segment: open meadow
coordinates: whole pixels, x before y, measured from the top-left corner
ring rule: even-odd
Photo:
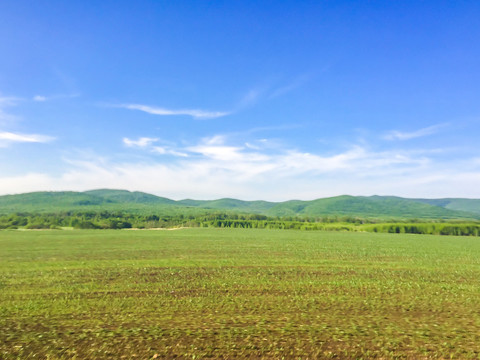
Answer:
[[[427,235],[243,229],[184,229],[175,231],[80,230],[68,231],[0,231],[0,359],[19,359],[184,358],[297,358],[305,359],[328,358],[478,358],[480,354],[480,238]]]

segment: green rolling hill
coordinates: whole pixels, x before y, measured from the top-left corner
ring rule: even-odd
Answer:
[[[132,192],[124,190],[101,189],[82,192],[39,192],[0,196],[0,214],[6,214],[16,212],[53,212],[74,210],[97,211],[107,210],[112,211],[125,211],[149,213],[183,213],[221,211],[258,214],[283,217],[350,216],[380,218],[390,219],[394,218],[413,219],[480,219],[480,200],[468,199],[409,199],[391,196],[353,196],[345,195],[308,201],[294,200],[282,202],[254,201],[245,201],[228,198],[213,200],[195,200],[189,199],[177,201],[142,192]]]
[[[104,198],[93,194],[65,191],[67,192],[36,192],[13,195],[0,196],[0,210],[2,213],[19,211],[44,211],[69,209],[73,209],[92,206],[104,206],[112,202]]]
[[[148,204],[159,204],[166,205],[164,204],[173,205],[177,203],[175,201],[167,198],[161,197],[146,193],[137,191],[133,192],[122,190],[98,189],[100,190],[93,190],[84,192],[84,194],[91,195],[102,198],[110,202],[117,203],[125,203]]]
[[[190,200],[190,199],[178,201],[177,204],[180,204],[188,206],[193,206],[201,208],[208,209],[224,210],[226,209],[231,210],[235,210],[243,212],[259,213],[263,213],[267,211],[277,204],[273,202],[261,201],[244,201],[235,199],[227,198],[215,200]]]
[[[124,190],[116,190],[102,189],[83,192],[36,192],[21,194],[0,196],[0,214],[4,214],[18,212],[52,212],[80,210],[89,211],[100,211],[104,210],[117,211],[151,212],[169,208],[172,212],[177,208],[176,201],[141,192],[132,192]]]
[[[480,199],[451,198],[446,198],[442,199],[411,199],[418,202],[425,203],[431,205],[443,207],[447,209],[454,210],[465,211],[473,213],[480,214]]]
[[[345,195],[335,197],[319,199],[311,201],[289,201],[278,204],[266,212],[270,215],[281,216],[292,216],[297,215],[312,216],[325,215],[323,214],[345,216],[386,217],[442,219],[461,218],[477,218],[478,215],[463,211],[447,209],[440,206],[432,205],[397,197],[383,196],[359,197]]]

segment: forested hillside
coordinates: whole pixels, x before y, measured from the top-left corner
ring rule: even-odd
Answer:
[[[371,218],[390,219],[394,218],[407,219],[480,219],[480,200],[464,199],[408,199],[390,196],[339,196],[308,201],[292,200],[283,202],[253,201],[245,201],[227,198],[214,200],[195,200],[189,199],[177,201],[141,192],[133,192],[122,190],[101,189],[83,192],[39,192],[0,196],[0,214],[4,215],[21,212],[40,213],[51,213],[65,211],[92,211],[96,212],[107,211],[113,212],[118,211],[148,215],[192,215],[212,211],[223,211],[244,214],[259,214],[274,217],[304,217],[331,216],[355,216],[365,218]]]

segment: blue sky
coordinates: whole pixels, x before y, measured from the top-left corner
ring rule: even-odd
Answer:
[[[0,194],[47,190],[85,190],[99,188],[115,188],[144,191],[176,199],[190,198],[207,199],[226,197],[273,200],[308,199],[346,194],[359,195],[395,195],[409,197],[461,197],[480,198],[480,83],[480,3],[476,1],[172,1],[4,1],[0,5]]]

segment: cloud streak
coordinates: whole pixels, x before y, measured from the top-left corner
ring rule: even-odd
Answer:
[[[156,138],[142,137],[137,140],[132,140],[126,137],[122,139],[123,143],[128,147],[134,147],[145,148],[159,140]]]
[[[302,86],[310,80],[310,76],[306,75],[301,75],[303,76],[299,76],[289,83],[279,86],[275,87],[271,86],[266,86],[256,87],[249,90],[241,99],[235,107],[235,112],[251,106],[255,105],[259,102],[263,100],[270,100],[284,95]]]
[[[289,84],[272,89],[268,87],[259,87],[251,89],[244,95],[236,105],[232,107],[230,111],[214,111],[199,109],[173,109],[143,104],[131,104],[133,103],[114,105],[110,105],[108,106],[140,111],[150,114],[160,116],[189,116],[195,119],[213,119],[227,116],[254,105],[263,99],[272,99],[283,95],[301,86],[308,81],[309,77],[304,75],[296,78]],[[39,101],[43,101],[47,100],[47,97],[36,95],[33,100]]]
[[[7,132],[0,132],[0,145],[5,145],[9,143],[15,142],[20,143],[45,143],[54,140],[54,137],[44,135],[36,134],[26,134]]]
[[[190,116],[196,119],[209,119],[223,117],[228,115],[232,112],[213,111],[209,111],[196,109],[182,109],[176,110],[139,104],[122,104],[116,106],[122,108],[133,110],[137,110],[148,113],[153,115],[166,116],[176,116],[183,115]]]
[[[424,128],[411,132],[404,132],[393,130],[388,133],[384,136],[384,139],[389,140],[408,140],[421,137],[432,135],[438,132],[443,127],[447,126],[447,124],[439,124]]]
[[[286,94],[300,87],[306,83],[310,78],[311,77],[307,75],[303,75],[298,77],[288,84],[283,86],[281,86],[275,89],[270,93],[269,98],[272,99]]]
[[[44,102],[58,99],[69,98],[73,98],[81,96],[78,94],[59,94],[57,95],[46,96],[44,95],[37,95],[33,96],[32,100],[36,102]]]
[[[132,148],[138,148],[146,150],[156,154],[165,155],[172,155],[182,157],[187,157],[188,155],[184,152],[177,151],[171,148],[172,147],[153,145],[160,140],[157,138],[141,137],[137,140],[133,140],[125,137],[125,138],[121,139],[125,146]]]

